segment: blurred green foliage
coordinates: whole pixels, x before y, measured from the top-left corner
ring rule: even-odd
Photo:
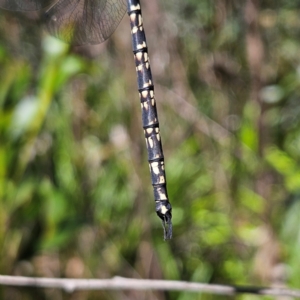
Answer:
[[[160,1],[142,2],[156,92],[165,155],[169,194],[173,206],[174,238],[169,242],[163,241],[161,224],[154,211],[154,204],[142,129],[128,21],[126,16],[110,40],[102,45],[73,48],[47,35],[39,25],[37,15],[1,11],[0,22],[0,273],[28,276],[109,278],[115,275],[142,278],[169,279],[247,285],[262,285],[275,284],[299,288],[300,210],[300,38],[299,4],[292,0],[264,1],[252,12],[251,2],[186,0]],[[68,294],[55,290],[39,290],[2,288],[0,292],[2,299],[123,299],[225,299],[229,297],[175,292],[80,292]],[[237,299],[250,300],[258,297],[241,294]]]

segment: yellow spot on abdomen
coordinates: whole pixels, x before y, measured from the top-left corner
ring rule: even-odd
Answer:
[[[151,165],[151,167],[153,171],[156,175],[159,174],[158,162],[152,162]]]

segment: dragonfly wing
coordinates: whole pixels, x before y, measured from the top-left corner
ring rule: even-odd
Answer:
[[[39,10],[52,4],[56,0],[0,0],[0,7],[8,10],[17,11],[32,11]]]
[[[47,11],[45,15],[45,22],[49,32],[53,35],[67,42],[75,45],[98,44],[106,40],[114,31],[122,19],[126,11],[126,0],[60,0]]]

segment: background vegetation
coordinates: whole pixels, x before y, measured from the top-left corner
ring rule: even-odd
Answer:
[[[27,276],[109,278],[115,275],[140,278],[172,279],[192,281],[248,285],[279,285],[299,288],[300,210],[300,6],[298,1],[286,0],[270,1],[202,0],[142,1],[144,20],[154,77],[166,164],[169,194],[173,206],[174,238],[169,242],[163,241],[161,224],[155,213],[145,145],[142,130],[134,64],[131,49],[129,22],[126,15],[112,38],[98,46],[72,48],[47,35],[40,23],[37,12],[24,14],[1,11],[0,20],[0,273]],[[229,297],[172,292],[78,292],[69,294],[56,290],[35,290],[1,287],[1,299],[180,299],[225,299]],[[235,298],[246,300],[256,299],[256,296],[243,295]]]

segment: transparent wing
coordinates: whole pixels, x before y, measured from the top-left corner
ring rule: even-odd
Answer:
[[[53,35],[67,42],[75,45],[96,44],[103,42],[112,34],[122,19],[126,11],[126,0],[60,0],[48,10],[45,15],[45,22],[49,32]]]
[[[55,0],[0,0],[0,7],[8,10],[19,11],[31,11],[40,10],[40,9],[48,6],[55,2]]]

